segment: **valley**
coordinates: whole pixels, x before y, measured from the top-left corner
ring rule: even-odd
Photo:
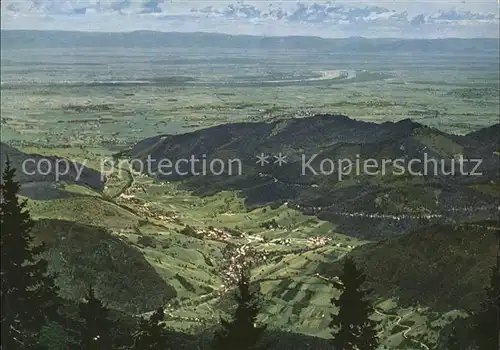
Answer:
[[[2,133],[1,156],[2,170],[7,157],[17,169],[20,191],[35,222],[35,239],[46,243],[50,271],[58,273],[57,284],[66,300],[81,300],[90,284],[99,298],[113,310],[133,317],[150,315],[160,306],[165,307],[165,325],[185,340],[179,348],[195,349],[235,307],[231,298],[241,270],[249,265],[252,285],[260,292],[262,305],[257,323],[267,325],[272,349],[331,349],[330,316],[338,311],[330,299],[340,296],[339,278],[342,262],[349,256],[366,272],[366,283],[372,290],[380,349],[445,349],[443,331],[473,315],[480,308],[491,267],[495,264],[500,192],[499,173],[499,92],[496,41],[478,44],[478,52],[472,57],[455,47],[441,53],[439,46],[403,39],[394,53],[375,39],[380,51],[339,42],[334,55],[331,48],[317,48],[314,56],[304,49],[223,49],[229,39],[222,35],[203,47],[158,47],[154,50],[137,47],[65,47],[54,39],[54,47],[34,48],[31,40],[9,43],[2,51]],[[422,172],[425,156],[450,162],[480,158],[479,177],[462,174],[415,175],[394,173],[395,165],[389,165],[386,174],[344,173],[341,166],[326,174],[301,173],[304,155],[317,155],[310,167],[321,169],[323,159],[349,162],[388,159],[420,160],[416,169]],[[220,160],[227,164],[233,159],[241,160],[242,174],[195,174],[203,164],[189,168],[187,162],[170,174],[163,174],[157,161],[150,169],[137,169],[150,159],[175,161],[193,156]],[[42,158],[52,167],[66,159],[71,166],[64,176],[35,167]],[[257,164],[259,154],[269,155],[269,163]],[[2,41],[18,36],[2,30]],[[286,162],[276,164],[276,155],[286,154]],[[31,168],[23,170],[26,159],[34,160]],[[40,33],[21,33],[36,38]]]

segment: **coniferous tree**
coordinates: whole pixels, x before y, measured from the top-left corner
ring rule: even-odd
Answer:
[[[500,349],[500,231],[498,231],[499,248],[498,248],[496,265],[492,269],[490,281],[490,285],[486,289],[486,300],[483,301],[480,312],[476,316],[476,321],[474,329],[474,337],[479,349],[484,350],[495,350]]]
[[[446,347],[447,350],[461,350],[462,348],[459,341],[457,332],[455,327],[453,327],[451,333],[448,335]]]
[[[212,344],[212,349],[217,350],[233,350],[235,349],[244,350],[259,349],[258,344],[265,330],[265,326],[256,326],[256,318],[259,312],[258,299],[257,293],[250,290],[250,280],[248,271],[242,269],[238,282],[238,292],[235,296],[237,307],[232,321],[221,320],[222,327],[221,331],[215,334]]]
[[[57,313],[60,302],[53,278],[47,274],[47,261],[38,256],[44,251],[44,246],[35,244],[31,233],[33,222],[26,208],[26,202],[17,198],[20,186],[15,179],[15,169],[11,168],[10,160],[7,160],[0,185],[1,251],[1,303],[2,307],[1,332],[1,340],[2,350],[35,349],[41,347],[38,343],[38,336],[43,328],[50,323],[62,321]]]
[[[342,272],[339,277],[340,279],[339,288],[343,291],[338,299],[333,298],[332,301],[338,310],[338,314],[333,316],[330,325],[334,337],[333,344],[337,350],[369,350],[378,348],[378,342],[376,329],[376,322],[368,318],[373,314],[374,310],[370,302],[366,298],[371,294],[372,290],[363,290],[362,286],[365,280],[365,276],[356,266],[352,258],[348,257],[345,260]]]
[[[114,323],[110,318],[108,309],[104,306],[100,300],[96,298],[92,287],[90,287],[87,293],[85,302],[81,303],[79,306],[79,315],[82,321],[80,329],[80,344],[82,349],[87,350],[106,350],[112,348],[112,334]]]
[[[169,339],[165,327],[162,323],[164,320],[164,310],[161,306],[153,313],[149,319],[141,318],[136,332],[134,335],[134,343],[133,350],[169,350]]]

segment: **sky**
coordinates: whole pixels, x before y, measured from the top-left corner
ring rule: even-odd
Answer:
[[[220,1],[196,0],[1,0],[1,29],[71,30],[84,31],[121,32],[140,30],[191,32],[195,31],[273,36],[304,35],[338,38],[355,36],[404,38],[487,37],[499,37],[499,0],[440,0],[430,1],[408,0],[353,0],[325,1],[304,0],[294,1],[252,1],[230,0]]]

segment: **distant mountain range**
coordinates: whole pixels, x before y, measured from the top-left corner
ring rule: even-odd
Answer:
[[[327,39],[318,37],[300,36],[274,37],[239,35],[231,35],[212,33],[169,33],[149,31],[139,31],[123,33],[104,33],[60,31],[2,30],[1,33],[2,49],[17,48],[56,48],[97,47],[152,48],[176,47],[189,48],[232,48],[274,50],[301,49],[310,50],[316,50],[320,52],[365,53],[388,52],[392,53],[399,52],[450,53],[488,53],[498,58],[499,43],[497,39],[437,39],[433,40],[421,39],[368,39],[360,37],[355,37],[344,39]]]
[[[131,149],[118,155],[147,162],[152,158],[151,169],[160,180],[182,181],[182,186],[200,195],[207,195],[224,190],[239,190],[245,198],[248,208],[286,203],[305,212],[336,223],[340,231],[346,234],[371,238],[413,230],[433,222],[446,223],[491,219],[498,215],[499,177],[500,161],[498,139],[500,124],[463,136],[451,135],[408,120],[380,124],[358,121],[339,115],[318,115],[313,117],[274,121],[270,123],[240,123],[221,125],[181,135],[160,135],[141,141]],[[411,170],[407,165],[402,175],[395,164],[387,166],[383,175],[382,164],[384,158],[406,164],[413,160]],[[226,164],[223,173],[207,170],[214,159]],[[169,172],[157,167],[162,158],[171,161],[177,168]],[[370,159],[378,165],[378,174],[364,170],[364,164]],[[269,156],[267,164],[256,164],[261,154]],[[175,161],[192,158],[200,160],[193,165]],[[339,165],[348,165],[347,160],[351,160],[351,170],[348,175]],[[286,163],[278,164],[279,153],[286,155]],[[234,167],[234,159],[241,161],[241,166]],[[327,167],[331,162],[333,170]]]

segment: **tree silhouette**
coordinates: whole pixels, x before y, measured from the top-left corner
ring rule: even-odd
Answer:
[[[162,323],[164,319],[164,310],[161,306],[153,313],[149,319],[141,318],[136,332],[134,335],[134,345],[133,349],[138,350],[169,350],[168,336],[165,327]]]
[[[340,280],[339,287],[342,291],[341,296],[337,299],[333,298],[332,301],[338,309],[338,314],[333,316],[329,325],[334,336],[333,343],[336,349],[349,350],[355,350],[359,349],[366,350],[376,349],[378,345],[377,333],[375,329],[376,325],[375,321],[369,319],[374,310],[370,303],[366,298],[371,294],[372,290],[362,290],[361,287],[365,280],[365,276],[356,266],[351,257],[345,259],[342,273],[338,276]]]
[[[486,289],[486,298],[482,303],[480,312],[476,316],[476,322],[474,328],[474,337],[480,350],[496,350],[500,348],[500,229],[496,233],[499,239],[496,264],[492,269],[490,281],[490,285]]]
[[[457,332],[455,327],[453,327],[450,334],[448,336],[447,340],[446,349],[451,350],[461,350],[462,348],[459,341]]]
[[[85,350],[104,350],[112,348],[112,339],[111,334],[115,323],[109,318],[109,310],[104,306],[100,300],[96,298],[92,287],[90,287],[87,293],[85,302],[81,303],[79,306],[79,315],[82,321],[80,328],[80,346]]]
[[[250,278],[247,270],[242,269],[238,281],[238,292],[235,296],[237,307],[232,321],[221,320],[222,328],[218,333],[216,333],[212,342],[212,349],[217,350],[235,350],[233,349],[245,350],[258,349],[258,343],[262,336],[265,329],[265,326],[255,326],[256,318],[259,312],[258,299],[257,293],[250,290]]]
[[[44,250],[44,245],[35,245],[31,233],[33,222],[26,208],[26,201],[19,201],[17,196],[20,188],[19,184],[15,179],[15,171],[7,159],[0,186],[1,250],[1,302],[2,306],[1,333],[1,340],[2,350],[34,349],[42,347],[38,344],[38,337],[43,327],[52,322],[62,322],[57,312],[61,300],[58,296],[53,277],[47,275],[47,261],[38,257]]]

